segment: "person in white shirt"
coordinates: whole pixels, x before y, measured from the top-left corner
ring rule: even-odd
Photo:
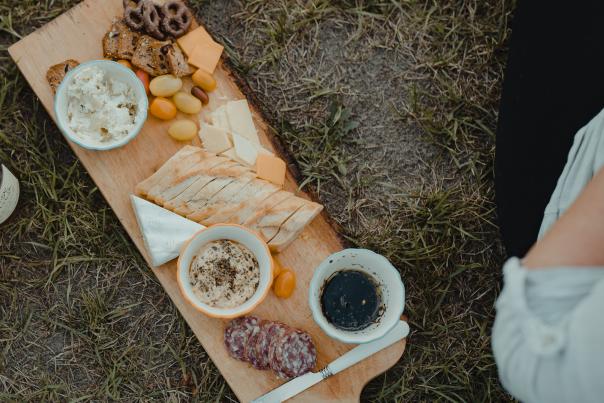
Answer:
[[[500,224],[505,245],[511,257],[504,266],[504,286],[496,304],[496,317],[492,332],[492,348],[502,384],[516,398],[524,402],[604,402],[604,242],[604,76],[604,25],[600,22],[604,12],[604,2],[554,3],[520,1],[515,13],[510,54],[503,90],[497,141],[496,188]]]

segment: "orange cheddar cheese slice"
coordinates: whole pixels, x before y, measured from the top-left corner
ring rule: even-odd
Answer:
[[[213,74],[222,54],[224,47],[218,43],[211,41],[213,42],[201,42],[197,44],[189,58],[188,63],[198,68],[202,69],[211,74]]]
[[[257,176],[262,179],[264,179],[282,187],[284,185],[286,170],[286,165],[284,161],[279,158],[272,155],[264,154],[259,154],[257,157],[256,164]]]
[[[178,44],[188,57],[192,57],[191,56],[194,50],[197,45],[204,42],[214,42],[212,38],[209,34],[204,28],[200,26],[181,37],[177,41]]]

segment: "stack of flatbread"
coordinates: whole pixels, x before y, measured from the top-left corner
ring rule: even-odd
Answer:
[[[214,154],[197,147],[185,146],[171,158],[153,175],[136,186],[137,194],[167,209],[207,226],[219,223],[233,223],[245,226],[259,233],[274,251],[280,251],[286,248],[300,233],[323,209],[321,205],[296,196],[267,181],[258,178],[250,168],[229,158]]]

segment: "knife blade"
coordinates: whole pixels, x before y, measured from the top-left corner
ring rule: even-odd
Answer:
[[[399,341],[407,336],[410,330],[408,324],[404,321],[399,321],[395,327],[383,337],[375,341],[365,344],[360,345],[333,361],[321,371],[313,373],[308,373],[292,380],[282,385],[268,393],[252,401],[252,403],[273,403],[282,402],[293,397],[320,382],[352,366]]]

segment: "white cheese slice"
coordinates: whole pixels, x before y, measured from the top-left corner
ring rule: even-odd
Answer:
[[[228,131],[225,130],[219,127],[209,125],[203,122],[200,122],[200,127],[199,136],[202,142],[204,149],[215,154],[219,154],[233,147]]]
[[[241,135],[255,144],[260,144],[258,136],[247,100],[243,100],[227,102],[226,109],[228,120],[232,133]]]
[[[222,129],[228,132],[231,132],[231,128],[229,122],[229,118],[228,120],[226,105],[222,105],[214,111],[212,112],[211,116],[212,122],[214,126]]]
[[[165,209],[138,197],[131,195],[131,200],[137,221],[143,237],[144,243],[150,256],[153,267],[158,267],[177,257],[183,244],[193,235],[206,227]]]
[[[234,134],[232,136],[234,144],[237,137],[237,142],[239,145],[241,151],[242,147],[244,155],[248,154],[250,158],[245,159],[238,154],[236,146],[221,153],[220,155],[224,156],[249,167],[255,171],[256,167],[255,165],[258,154],[265,154],[273,156],[275,154],[261,146],[253,144],[246,139],[241,136]],[[249,162],[253,159],[253,163]]]
[[[247,165],[253,167],[255,165],[259,150],[259,147],[246,138],[238,134],[234,133],[232,135],[233,139],[235,154]]]
[[[224,156],[231,159],[232,160],[247,166],[247,163],[240,158],[238,156],[235,151],[235,148],[232,148],[228,150],[221,153],[220,155]]]

